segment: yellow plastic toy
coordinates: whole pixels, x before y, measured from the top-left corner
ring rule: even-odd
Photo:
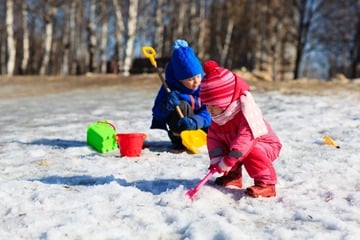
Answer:
[[[183,145],[191,152],[195,154],[198,154],[199,152],[199,148],[207,144],[207,139],[206,141],[207,135],[204,131],[200,130],[199,130],[194,133],[194,130],[185,130],[180,133]]]
[[[338,146],[335,142],[329,135],[325,135],[323,138],[325,142],[326,143],[331,146],[338,148],[340,148],[340,146]]]

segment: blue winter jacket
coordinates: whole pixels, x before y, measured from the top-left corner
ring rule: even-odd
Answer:
[[[199,95],[200,89],[192,90],[185,87],[182,83],[175,79],[173,72],[170,66],[172,63],[170,61],[166,69],[165,76],[166,74],[166,82],[168,86],[172,91],[176,90],[181,93],[180,96],[180,100],[187,101],[189,104],[194,106],[194,115],[190,117],[196,121],[198,129],[209,127],[211,122],[211,117],[205,106],[202,102]],[[155,99],[154,105],[152,109],[153,116],[152,123],[150,128],[155,129],[161,129],[168,130],[166,124],[171,112],[167,111],[165,106],[167,99],[167,92],[163,85],[159,90],[159,91]]]

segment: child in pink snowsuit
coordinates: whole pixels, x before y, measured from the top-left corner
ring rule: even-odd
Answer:
[[[223,176],[219,177],[215,180],[216,184],[224,186],[231,186],[242,188],[242,165],[244,166],[250,177],[254,179],[254,186],[248,187],[244,192],[252,197],[271,197],[276,196],[275,184],[277,183],[277,177],[272,162],[278,158],[282,145],[279,139],[266,120],[264,120],[261,111],[255,102],[250,91],[249,85],[241,78],[227,69],[219,67],[215,61],[210,60],[203,64],[205,76],[200,85],[200,97],[206,105],[212,117],[212,122],[208,129],[207,144],[210,160],[210,168],[215,168],[218,173],[223,173]]]

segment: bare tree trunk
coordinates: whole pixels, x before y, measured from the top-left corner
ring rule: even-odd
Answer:
[[[354,35],[353,47],[352,48],[350,51],[351,68],[351,72],[350,76],[351,78],[355,78],[360,77],[359,73],[360,75],[360,11],[356,17],[357,24],[355,25],[357,26]],[[359,9],[360,7],[360,6],[358,7]]]
[[[117,24],[116,36],[118,51],[118,67],[121,69],[123,65],[123,55],[121,47],[122,45],[122,36],[125,29],[124,22],[121,10],[121,7],[117,0],[113,0],[113,4],[115,9],[116,22]]]
[[[263,11],[259,13],[262,15],[260,23],[261,27],[260,42],[259,51],[260,49],[259,56],[259,57],[257,61],[258,70],[263,71],[265,71],[265,66],[267,66],[267,60],[266,62],[267,54],[267,49],[269,45],[267,41],[269,38],[269,21],[270,17],[268,13],[269,11],[269,5],[268,7],[269,2],[265,2],[267,3],[260,7],[261,11]]]
[[[65,75],[65,76],[69,75],[69,54],[70,50],[68,46],[67,45],[68,43],[65,39],[64,42],[66,44],[64,50],[62,65],[61,71],[61,75]],[[64,39],[66,38],[65,36]]]
[[[30,44],[29,35],[28,22],[28,18],[27,1],[23,1],[22,4],[23,26],[23,57],[21,65],[21,69],[23,74],[25,74],[26,73],[29,60],[30,52]]]
[[[71,11],[70,8],[71,5],[66,4],[68,5],[64,6],[64,19],[68,20],[64,23],[63,30],[62,43],[63,49],[62,62],[61,71],[61,75],[69,75],[69,69],[70,49],[70,36],[69,25],[67,21],[71,20],[69,12]]]
[[[106,46],[107,40],[108,28],[107,24],[103,24],[102,29],[103,27],[101,41],[100,45],[101,53],[101,61],[100,72],[102,73],[106,73],[107,69],[106,68],[107,64],[106,53]]]
[[[85,21],[84,22],[86,9],[87,2],[85,1],[79,1],[78,3],[78,7],[76,13],[76,28],[77,26],[76,35],[76,46],[75,44],[77,51],[76,50],[77,65],[76,74],[80,75],[86,73],[88,70],[87,60],[86,59],[88,55],[85,36],[83,33],[87,25]]]
[[[0,75],[7,73],[6,72],[6,52],[7,54],[6,45],[6,40],[7,42],[6,35],[6,27],[5,25],[6,21],[3,21],[3,17],[1,17],[0,24],[0,32],[4,34],[0,34]],[[4,9],[3,11],[5,11],[5,4],[7,2],[2,1],[0,4],[0,8]],[[5,16],[4,14],[3,16]]]
[[[234,21],[233,19],[229,19],[229,23],[228,23],[226,35],[225,39],[224,44],[220,53],[220,64],[221,66],[225,66],[226,60],[228,54],[229,48],[231,41],[231,39],[234,27]]]
[[[164,0],[158,0],[157,2],[156,15],[155,20],[156,24],[155,41],[155,46],[157,50],[158,54],[159,52],[161,56],[163,56],[164,40],[164,32],[163,13],[163,8]]]
[[[200,20],[199,22],[197,11],[198,13],[198,1],[188,1],[187,4],[185,2],[186,8],[185,13],[188,15],[184,18],[180,20],[184,22],[184,28],[183,35],[186,40],[191,43],[191,46],[195,48],[197,53],[197,47],[196,45],[199,33],[199,26]]]
[[[187,3],[185,1],[181,1],[179,8],[179,12],[177,21],[178,23],[177,32],[176,30],[177,36],[178,37],[183,37],[184,35],[184,23],[187,16],[186,15]]]
[[[88,28],[88,68],[90,72],[92,72],[97,69],[96,50],[97,49],[96,32],[95,34],[96,28],[96,0],[91,0],[90,5],[90,12]]]
[[[281,28],[280,23],[277,22],[273,24],[276,26],[271,26],[269,27],[273,27],[274,31],[271,35],[270,46],[270,56],[268,56],[269,60],[269,65],[271,66],[268,72],[271,77],[272,81],[274,81],[278,78],[278,74],[280,66],[280,50],[281,44],[282,38],[281,40],[280,32]],[[271,22],[273,22],[273,18]]]
[[[127,38],[125,54],[124,65],[123,75],[127,77],[130,73],[131,62],[133,57],[134,45],[135,40],[136,36],[137,23],[138,7],[138,0],[130,0],[129,10],[128,29],[128,38]]]
[[[206,9],[205,0],[201,0],[200,3],[200,15],[199,17],[200,25],[199,29],[200,28],[198,40],[197,45],[198,52],[198,56],[200,59],[204,59],[205,57],[205,49],[207,49],[203,46],[205,46],[206,32],[206,21],[207,23],[206,16]]]
[[[0,38],[0,62],[1,60],[0,65],[1,65],[0,74],[6,73],[7,72],[6,67],[6,46],[5,41],[6,43],[6,38],[5,34],[0,36],[1,40]]]
[[[70,65],[70,74],[74,75],[76,74],[77,66],[77,55],[76,28],[76,13],[77,5],[78,5],[77,1],[73,1],[71,2],[70,11],[70,59],[69,57]]]
[[[50,3],[50,8],[49,12],[45,17],[45,24],[46,22],[45,29],[45,41],[44,39],[45,47],[43,61],[40,70],[40,75],[44,75],[47,73],[48,69],[49,61],[50,61],[51,49],[53,41],[53,26],[54,28],[53,22],[53,18],[56,12],[57,8]]]
[[[301,65],[303,61],[303,57],[306,43],[308,39],[309,32],[311,27],[312,14],[311,10],[308,9],[308,6],[310,6],[313,4],[312,0],[302,0],[298,2],[299,23],[297,34],[298,34],[297,45],[297,49],[296,54],[297,54],[295,63],[294,76],[295,80],[296,79],[305,75],[301,73]],[[308,66],[307,62],[305,65]]]
[[[6,20],[7,36],[8,52],[7,73],[9,75],[14,75],[15,70],[16,50],[16,46],[14,36],[14,5],[13,0],[7,0],[6,5]]]
[[[6,67],[6,57],[7,51],[6,44],[7,38],[6,34],[0,34],[0,67],[1,67],[0,71],[0,75],[3,74],[5,74],[7,72]],[[6,29],[5,22],[1,22],[0,25],[0,32],[6,32]]]
[[[222,52],[223,44],[222,46],[223,35],[218,33],[222,33],[223,23],[222,19],[224,14],[226,14],[226,5],[224,4],[222,5],[221,5],[220,9],[217,9],[216,17],[216,21],[214,22],[215,26],[214,25],[216,35],[214,36],[216,40],[215,41],[217,51],[220,53]]]
[[[106,47],[108,31],[108,26],[107,17],[106,19],[105,17],[106,21],[102,21],[101,25],[101,29],[100,44],[100,53],[101,61],[100,72],[102,73],[106,73]]]

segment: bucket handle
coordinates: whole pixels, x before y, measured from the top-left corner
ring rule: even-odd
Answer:
[[[97,123],[107,124],[110,125],[116,132],[116,129],[114,125],[113,124],[106,121],[97,121]]]

